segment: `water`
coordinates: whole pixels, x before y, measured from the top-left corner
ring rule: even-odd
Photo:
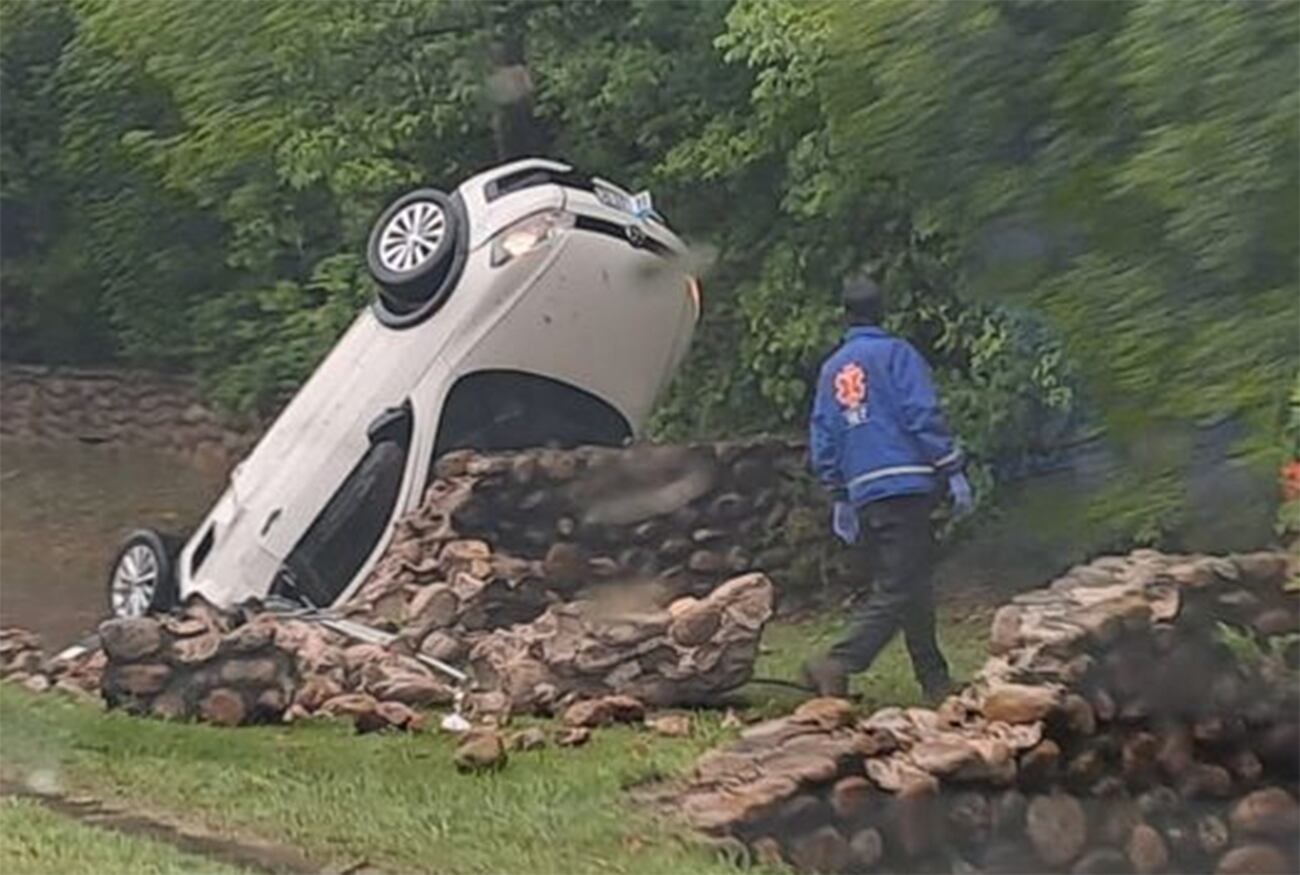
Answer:
[[[222,490],[223,472],[199,468],[169,454],[144,449],[82,444],[75,441],[39,446],[5,439],[0,442],[0,626],[21,625],[40,632],[48,651],[71,642],[92,629],[106,613],[106,576],[118,545],[131,530],[144,526],[185,534],[199,521]]]

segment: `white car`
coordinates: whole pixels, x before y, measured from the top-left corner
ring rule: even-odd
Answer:
[[[687,350],[700,312],[699,286],[687,269],[686,247],[650,206],[648,195],[637,195],[553,161],[528,158],[476,175],[451,194],[422,188],[397,199],[378,218],[367,247],[367,262],[380,290],[246,458],[232,471],[229,487],[183,546],[147,529],[128,537],[109,572],[108,591],[112,614],[131,617],[168,608],[193,592],[221,606],[276,593],[322,607],[348,599],[383,551],[397,519],[419,504],[439,455],[458,448],[511,449],[540,445],[621,444],[635,436]]]

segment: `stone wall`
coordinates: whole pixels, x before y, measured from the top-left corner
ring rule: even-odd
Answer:
[[[639,445],[624,449],[533,450],[485,455],[463,450],[441,458],[423,504],[399,523],[387,553],[355,596],[353,609],[395,629],[422,620],[422,632],[450,629],[466,632],[532,620],[556,600],[620,593],[619,600],[646,608],[665,608],[678,597],[704,594],[728,577],[761,570],[783,595],[835,577],[843,551],[831,549],[825,499],[807,474],[803,447],[776,439],[743,442],[673,446]]]
[[[934,710],[887,708],[861,720],[846,701],[813,699],[789,717],[751,727],[736,742],[703,756],[687,782],[662,800],[720,843],[765,860],[788,862],[801,871],[1068,872],[1172,872],[1275,873],[1296,871],[1300,816],[1295,797],[1300,769],[1300,692],[1297,645],[1300,594],[1286,587],[1287,562],[1282,556],[1176,557],[1140,550],[1127,557],[1106,557],[1072,570],[1049,586],[1018,596],[995,616],[991,656],[972,685]]]
[[[255,434],[232,426],[200,402],[195,384],[183,378],[138,371],[78,369],[7,364],[0,368],[0,435],[28,441],[80,440],[86,442],[143,447],[177,453],[216,465],[231,466],[251,448]]]

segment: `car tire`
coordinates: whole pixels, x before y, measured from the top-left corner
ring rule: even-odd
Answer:
[[[177,562],[183,543],[182,539],[150,529],[140,529],[130,534],[119,549],[110,568],[107,583],[107,598],[110,614],[115,617],[138,617],[171,609],[178,603],[178,589],[176,571]]]
[[[458,199],[433,188],[415,190],[398,198],[381,213],[373,226],[367,245],[367,267],[380,288],[379,301],[381,315],[388,315],[386,322],[399,325],[421,320],[439,307],[453,287],[464,263],[466,226],[463,207]]]

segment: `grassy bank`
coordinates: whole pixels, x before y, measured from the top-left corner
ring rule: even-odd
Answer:
[[[80,824],[63,816],[46,810],[37,803],[18,799],[0,799],[0,872],[30,875],[68,875],[72,873],[89,873],[145,875],[199,875],[237,875],[245,871],[178,851],[166,844]]]
[[[560,872],[575,871],[649,872],[721,870],[718,863],[618,803],[622,789],[633,784],[679,769],[715,738],[707,729],[690,741],[668,742],[628,728],[599,732],[586,750],[551,749],[516,756],[501,774],[464,777],[452,768],[453,740],[437,732],[415,736],[359,736],[338,724],[227,730],[195,725],[173,725],[112,714],[6,687],[0,690],[0,714],[6,770],[34,771],[73,792],[86,792],[166,816],[179,816],[206,828],[294,845],[323,865],[368,862],[387,870],[447,873],[510,871]]]
[[[625,791],[634,785],[682,772],[699,753],[727,738],[717,713],[696,714],[693,737],[669,740],[637,727],[599,730],[587,747],[515,754],[504,772],[480,776],[459,775],[451,765],[452,739],[443,734],[355,736],[347,726],[327,723],[233,730],[142,720],[0,685],[0,762],[10,780],[37,777],[70,793],[82,793],[218,831],[295,846],[320,865],[345,866],[364,861],[387,871],[454,873],[495,872],[731,872],[731,865],[693,844],[689,836],[635,808]],[[758,672],[768,676],[794,677],[800,660],[831,641],[844,621],[826,618],[770,628]],[[876,704],[917,701],[902,648],[896,642],[869,676],[859,680],[860,690]],[[981,659],[987,621],[949,614],[943,617],[941,634],[959,676],[966,676]],[[779,691],[754,688],[756,702],[761,710],[783,708]],[[43,871],[12,860],[0,860],[5,872]],[[104,871],[71,862],[64,871]]]

